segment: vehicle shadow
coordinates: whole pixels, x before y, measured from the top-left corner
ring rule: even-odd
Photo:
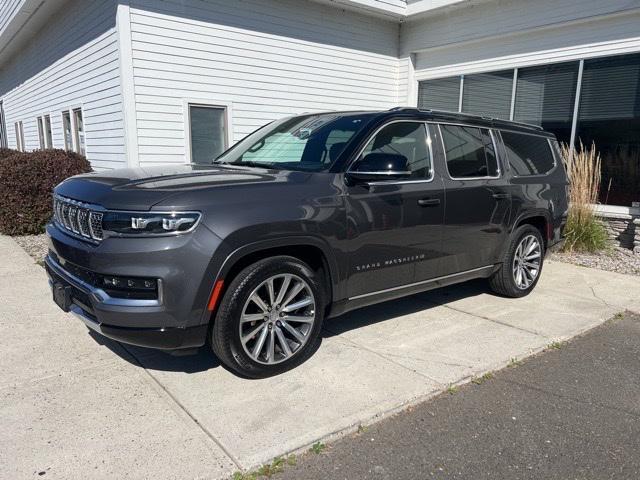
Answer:
[[[354,330],[402,316],[425,310],[460,299],[475,296],[490,292],[485,281],[475,280],[468,282],[385,302],[356,310],[325,321],[322,334],[322,339],[340,335],[346,332]],[[98,343],[106,347],[131,364],[155,371],[180,372],[191,374],[207,371],[221,366],[220,362],[208,346],[202,347],[190,355],[178,356],[158,350],[122,344],[104,337],[89,329],[89,335]]]
[[[210,349],[209,347],[203,347],[192,353],[184,355],[176,355],[160,350],[130,345],[122,344],[98,334],[89,329],[89,335],[98,343],[108,348],[113,352],[131,364],[150,370],[173,372],[194,373],[202,372],[221,366],[220,362]]]
[[[349,312],[337,317],[326,320],[323,329],[323,338],[333,337],[347,332],[402,316],[428,310],[435,307],[464,298],[472,297],[490,292],[486,280],[479,279],[460,284],[444,287],[398,299],[384,302]]]

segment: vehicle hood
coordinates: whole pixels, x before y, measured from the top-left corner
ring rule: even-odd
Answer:
[[[121,169],[84,174],[72,177],[64,181],[55,188],[55,193],[78,201],[102,206],[108,209],[127,210],[147,210],[161,202],[166,202],[172,197],[185,194],[191,191],[226,188],[243,185],[275,183],[300,183],[309,177],[310,173],[251,167],[219,165],[204,166],[196,165],[174,165],[166,167],[153,167]]]

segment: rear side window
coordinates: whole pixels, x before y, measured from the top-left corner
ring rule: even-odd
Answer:
[[[533,135],[502,131],[501,134],[505,145],[510,166],[517,176],[528,176],[544,174],[550,171],[555,166],[554,157],[547,138]]]
[[[470,178],[497,177],[499,173],[495,152],[489,131],[481,128],[444,124],[440,126],[444,145],[448,171],[452,178]]]

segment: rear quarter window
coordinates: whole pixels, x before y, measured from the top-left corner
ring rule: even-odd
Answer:
[[[528,176],[539,175],[547,173],[553,169],[555,165],[554,157],[547,138],[534,135],[503,131],[501,133],[507,153],[509,164],[511,168],[516,176]]]

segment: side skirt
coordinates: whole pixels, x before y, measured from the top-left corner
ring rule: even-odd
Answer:
[[[399,298],[459,283],[478,278],[486,278],[492,275],[500,265],[494,264],[466,271],[435,278],[382,290],[359,295],[334,303],[328,316],[329,318],[338,316],[350,311],[363,307]]]

